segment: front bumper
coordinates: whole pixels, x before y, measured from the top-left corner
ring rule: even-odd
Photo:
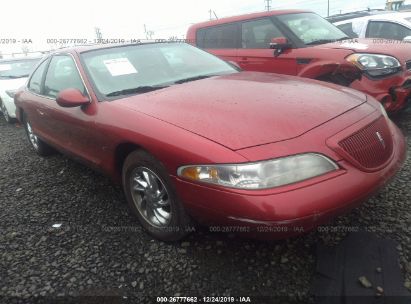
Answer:
[[[393,113],[405,109],[411,102],[411,71],[405,71],[383,79],[372,79],[364,76],[359,80],[354,81],[350,86],[351,88],[359,90],[372,96],[382,103],[388,112]]]
[[[214,231],[239,232],[250,232],[254,236],[260,238],[282,238],[306,232],[355,207],[376,192],[390,180],[401,167],[406,157],[406,149],[405,140],[401,132],[395,125],[391,124],[393,133],[394,149],[393,156],[387,166],[377,172],[367,172],[361,171],[345,160],[339,160],[339,165],[344,169],[312,180],[308,183],[300,183],[299,187],[292,189],[285,186],[283,190],[273,189],[270,194],[265,191],[239,191],[196,184],[173,177],[177,192],[190,214],[201,222],[213,226]]]

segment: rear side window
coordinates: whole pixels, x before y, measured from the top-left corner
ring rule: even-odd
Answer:
[[[411,30],[401,25],[391,22],[373,21],[369,23],[367,31],[367,37],[372,38],[380,38],[387,39],[402,40],[406,37],[411,35]]]
[[[56,98],[59,92],[65,89],[72,88],[80,90],[85,96],[86,90],[83,83],[76,66],[73,60],[70,56],[64,55],[57,55],[52,57],[46,76],[44,87],[44,94],[52,98]]]
[[[358,38],[358,35],[354,32],[353,28],[353,24],[350,22],[351,23],[347,23],[338,25],[336,26],[351,38]]]
[[[265,49],[269,48],[269,44],[273,38],[282,37],[284,36],[280,31],[273,23],[270,19],[261,19],[259,20],[249,21],[242,23],[242,48],[251,49]]]
[[[41,94],[41,86],[43,77],[48,60],[45,60],[44,62],[40,64],[38,68],[36,69],[31,78],[28,85],[28,89],[33,92],[37,94]]]
[[[238,34],[238,24],[228,24],[214,27],[206,28],[198,30],[197,35],[197,43],[198,47],[206,49],[222,49],[237,48],[238,46],[237,40]]]

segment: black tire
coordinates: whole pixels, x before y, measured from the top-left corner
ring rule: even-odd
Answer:
[[[3,116],[5,119],[7,123],[13,123],[15,120],[11,117],[10,116],[7,110],[7,109],[3,103],[3,102],[0,101],[1,103],[1,109]]]
[[[191,221],[182,204],[178,199],[168,174],[163,165],[152,156],[146,152],[141,150],[136,150],[128,155],[123,165],[122,176],[123,188],[127,201],[128,205],[132,212],[138,219],[143,228],[151,235],[157,239],[168,242],[179,240],[188,234],[190,229]],[[165,189],[165,195],[168,205],[164,207],[160,207],[163,211],[170,213],[169,222],[161,226],[155,225],[148,219],[148,215],[144,215],[141,206],[139,210],[137,201],[140,197],[141,202],[145,202],[148,207],[150,199],[143,199],[145,194],[136,190],[132,190],[132,184],[135,180],[136,172],[150,172],[154,174],[158,179],[156,188],[160,193],[159,189]],[[152,216],[153,220],[156,217]]]
[[[31,146],[36,152],[38,155],[43,156],[48,156],[55,153],[55,150],[52,148],[42,140],[35,135],[31,129],[31,125],[27,117],[27,115],[23,115],[23,122],[27,137]]]

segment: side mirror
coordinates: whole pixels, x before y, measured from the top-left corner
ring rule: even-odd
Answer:
[[[89,104],[90,100],[81,93],[79,89],[70,88],[60,91],[56,99],[57,104],[61,106],[62,107],[76,107],[81,106],[87,104]]]
[[[411,43],[411,36],[406,36],[403,40],[403,42]]]
[[[292,47],[291,43],[289,42],[287,38],[283,37],[278,37],[276,38],[272,38],[269,46],[270,46],[271,49],[279,49],[283,50],[288,49]]]
[[[269,46],[270,46],[271,49],[274,49],[274,56],[277,57],[285,50],[288,49],[290,49],[292,46],[291,42],[290,44],[287,38],[283,37],[278,37],[276,38],[272,38]]]

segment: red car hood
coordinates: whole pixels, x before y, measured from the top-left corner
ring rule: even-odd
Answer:
[[[411,43],[405,43],[401,41],[395,41],[393,40],[389,41],[382,39],[351,39],[353,40],[348,40],[324,44],[316,46],[314,47],[318,48],[341,49],[352,50],[350,51],[357,53],[369,53],[384,54],[393,56],[400,60],[402,64],[411,59]]]
[[[347,88],[312,80],[283,75],[248,72],[242,72],[229,75],[215,77],[174,86],[149,93],[128,97],[114,102],[133,110],[144,113],[209,139],[234,150],[281,141],[299,136],[365,102],[366,98],[364,94]]]

